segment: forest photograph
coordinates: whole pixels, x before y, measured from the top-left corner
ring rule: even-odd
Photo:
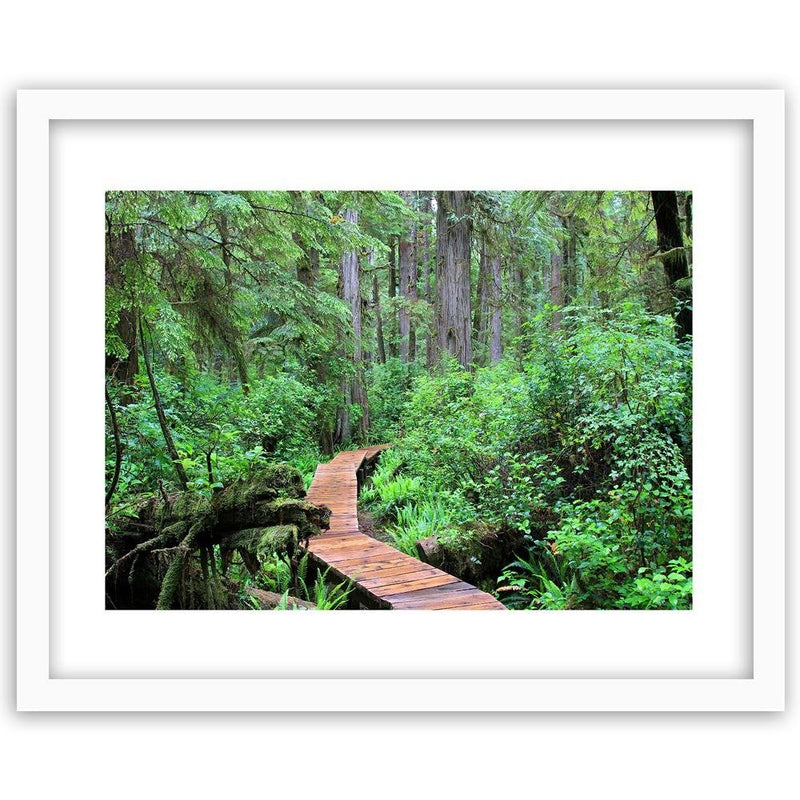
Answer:
[[[107,191],[105,199],[105,608],[151,610],[686,610],[692,608],[692,192],[688,190],[584,191],[427,190]]]

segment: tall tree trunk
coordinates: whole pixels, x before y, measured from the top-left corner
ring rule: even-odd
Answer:
[[[239,381],[245,396],[250,392],[249,369],[244,354],[242,343],[232,330],[225,327],[224,332],[224,338],[226,346],[233,357]],[[233,277],[230,260],[230,242],[227,224],[223,216],[217,222],[217,228],[220,239],[221,256],[225,269],[224,277],[226,294],[229,302],[233,304]]]
[[[495,363],[502,358],[502,321],[501,317],[502,303],[502,287],[501,262],[499,254],[495,249],[488,257],[489,270],[486,276],[487,282],[487,303],[489,318],[489,357],[490,363]]]
[[[343,387],[344,407],[340,409],[339,420],[338,441],[343,444],[350,438],[352,431],[349,406],[354,404],[362,408],[356,431],[360,439],[365,437],[369,427],[369,414],[363,368],[362,321],[362,301],[360,289],[360,263],[357,251],[353,249],[345,252],[342,256],[340,264],[340,274],[343,300],[348,304],[351,312],[353,340],[353,374],[345,379]],[[358,212],[351,208],[344,211],[344,220],[354,225],[358,224]]]
[[[693,193],[689,191],[680,192],[679,199],[679,206],[682,212],[684,235],[685,240],[688,265],[690,272],[693,262]]]
[[[486,235],[482,230],[479,238],[480,244],[478,279],[474,302],[473,329],[478,347],[475,356],[476,363],[484,363],[483,355],[487,346],[488,307],[487,286],[488,261]]]
[[[577,246],[577,232],[574,215],[570,214],[561,220],[566,232],[563,261],[564,267],[562,278],[564,304],[568,305],[577,298],[578,288]]]
[[[414,359],[416,350],[415,333],[411,312],[411,308],[416,300],[416,255],[415,251],[416,235],[416,229],[415,225],[409,225],[399,239],[398,249],[399,253],[400,293],[402,303],[399,313],[400,358],[405,363]],[[400,191],[400,197],[410,206],[413,194],[409,191]]]
[[[432,301],[430,244],[430,232],[432,204],[432,195],[428,192],[421,192],[421,209],[423,217],[421,236],[421,267],[419,271],[423,278],[423,293],[427,309],[430,310]],[[425,331],[425,342],[426,364],[429,369],[432,365],[433,346],[432,341],[435,335],[432,317],[429,313]]]
[[[382,364],[386,364],[386,354],[382,322],[380,303],[380,297],[378,276],[376,272],[373,276],[373,302],[376,318],[376,339],[378,362]]]
[[[442,191],[437,193],[437,242],[435,315],[437,330],[437,349],[435,361],[439,361],[442,351],[448,351],[465,367],[470,368],[472,363],[472,323],[470,305],[470,252],[472,225],[471,220],[471,193],[466,191]]]
[[[384,364],[386,361],[386,354],[383,330],[382,315],[380,301],[380,291],[378,273],[374,266],[375,258],[374,249],[371,249],[369,255],[369,263],[373,278],[372,292],[373,296],[373,306],[375,317],[376,346],[378,363]]]
[[[657,240],[666,277],[671,290],[675,305],[676,336],[681,339],[692,334],[692,291],[689,282],[689,271],[687,255],[681,230],[676,191],[651,191],[657,231]]]
[[[388,257],[388,288],[389,308],[391,312],[389,316],[392,323],[389,327],[388,336],[386,336],[387,352],[389,356],[394,357],[398,356],[397,340],[395,335],[397,318],[394,301],[397,293],[396,247],[396,238],[390,235],[388,243],[389,250]]]

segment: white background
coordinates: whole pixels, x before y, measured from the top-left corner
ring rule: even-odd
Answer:
[[[117,11],[108,4],[30,4],[7,19],[8,44],[4,49],[4,170],[13,176],[13,89],[20,87],[177,87],[358,86],[766,88],[788,89],[789,148],[792,144],[793,102],[800,78],[792,67],[793,40],[780,3],[763,2],[758,16],[724,17],[695,3],[675,2],[647,13],[641,3],[624,3],[618,17],[607,4],[569,3],[562,18],[551,8],[532,7],[519,19],[515,4],[499,2],[486,6],[405,3],[377,13],[378,3],[302,4],[297,11],[235,3],[170,7],[144,1]],[[279,716],[17,715],[13,710],[13,553],[7,536],[3,732],[13,738],[4,746],[5,780],[23,782],[13,793],[34,796],[72,784],[86,797],[164,795],[180,791],[200,797],[247,792],[282,794],[295,784],[300,797],[323,792],[334,797],[373,787],[388,797],[403,789],[425,797],[436,783],[445,796],[499,796],[513,789],[539,795],[632,797],[787,796],[786,782],[796,784],[793,735],[800,733],[790,685],[796,673],[790,636],[788,711],[782,715],[668,715],[384,716]],[[9,265],[13,264],[13,187],[5,180],[3,234]],[[13,339],[13,313],[7,314],[4,341],[9,365]],[[12,436],[7,429],[7,475],[2,487],[12,487]],[[790,154],[789,196],[796,187],[796,165]],[[790,621],[797,606],[790,587]],[[9,297],[14,283],[9,268],[6,276]],[[798,565],[790,547],[789,572]],[[11,510],[13,493],[9,490],[4,506]]]

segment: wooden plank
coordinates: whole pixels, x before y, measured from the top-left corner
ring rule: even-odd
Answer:
[[[332,544],[335,542],[339,543],[343,541],[351,540],[354,535],[358,535],[358,532],[335,531],[337,532],[327,532],[323,534],[312,537],[310,541],[316,544],[324,543],[325,544]]]
[[[371,554],[371,557],[375,557],[384,552],[382,548],[371,545],[365,545],[359,542],[344,542],[328,546],[325,542],[320,542],[311,547],[311,551],[319,555],[325,555],[338,560],[356,559],[360,557],[360,554]],[[346,555],[346,559],[342,557]]]
[[[370,577],[359,576],[358,583],[365,588],[383,596],[383,589],[416,582],[424,579],[441,577],[442,573],[431,567],[424,568],[422,564],[422,568],[397,574],[383,575],[378,575]]]
[[[381,587],[380,592],[376,592],[380,597],[390,600],[392,596],[401,593],[409,592],[419,589],[430,588],[460,582],[456,577],[437,570],[437,574],[433,577],[387,585]]]
[[[415,603],[424,600],[431,602],[444,599],[464,598],[468,599],[477,597],[486,598],[488,595],[474,587],[465,588],[461,587],[457,587],[449,591],[432,591],[429,589],[423,589],[412,592],[405,593],[401,596],[397,595],[392,596],[392,604]],[[449,589],[452,584],[447,584],[444,588]],[[431,587],[435,589],[443,587]]]
[[[489,595],[477,589],[450,594],[428,595],[415,600],[397,601],[392,602],[393,608],[402,609],[429,608],[433,610],[440,610],[448,608],[480,607],[484,606],[497,607],[503,605]],[[424,591],[418,594],[424,595]]]
[[[445,611],[451,611],[455,612],[466,611],[485,611],[508,610],[502,604],[480,603],[478,604],[440,607],[436,606],[423,606],[419,608],[398,608],[393,610],[408,611],[424,611],[428,612]]]
[[[391,577],[399,575],[407,575],[420,571],[420,568],[427,566],[419,562],[414,563],[414,559],[391,562],[388,564],[376,564],[371,561],[359,571],[359,579],[369,579]]]
[[[348,561],[348,562],[357,560],[357,564],[351,564],[346,568],[349,572],[358,567],[358,564],[366,564],[370,562],[370,556],[374,554],[374,551],[364,550],[360,548],[352,548],[354,549],[331,551],[311,551],[319,558],[321,558],[327,562],[338,566],[341,562]]]
[[[376,568],[385,568],[389,566],[395,566],[406,563],[409,557],[399,552],[394,552],[391,554],[380,554],[375,557],[370,559],[370,565]],[[338,563],[340,568],[345,568],[351,565],[351,561],[343,561]],[[352,565],[362,564],[364,559],[357,558],[352,560]]]
[[[472,610],[476,611],[489,610],[507,610],[500,604],[496,604],[489,601],[476,601],[470,603],[456,605],[452,604],[435,603],[429,604],[423,603],[408,605],[391,605],[390,609],[400,611],[465,611]]]
[[[496,599],[477,588],[470,590],[448,593],[428,593],[424,590],[416,593],[419,597],[392,601],[393,607],[412,607],[420,605],[431,607],[438,606],[443,607],[482,604],[501,605]]]
[[[364,547],[375,547],[384,548],[387,546],[374,539],[363,534],[355,533],[345,535],[341,535],[334,533],[326,536],[312,537],[309,541],[309,545],[318,545],[327,549],[336,549],[334,548],[350,545],[360,545]]]
[[[328,464],[318,466],[306,497],[309,502],[328,507],[331,512],[330,527],[327,532],[312,538],[306,549],[318,566],[353,580],[363,599],[374,598],[371,602],[399,609],[462,610],[503,609],[502,604],[473,586],[401,552],[391,546],[359,533],[357,512],[357,494],[364,467],[391,445],[379,445],[337,454]]]
[[[465,582],[456,579],[456,583],[446,584],[440,587],[424,587],[432,597],[437,593],[452,593],[462,591],[479,591],[473,586]],[[386,599],[392,602],[401,602],[405,600],[414,600],[419,599],[419,590],[407,590],[398,591],[386,596]]]
[[[375,550],[365,549],[357,545],[350,548],[333,550],[312,550],[316,555],[324,558],[330,563],[336,563],[344,561],[350,561],[357,558],[362,560],[362,563],[370,561],[370,554],[374,555],[381,552]]]

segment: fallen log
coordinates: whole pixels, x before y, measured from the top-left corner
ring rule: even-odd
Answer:
[[[276,554],[291,556],[298,545],[329,526],[330,510],[306,501],[302,475],[286,463],[267,467],[246,479],[240,478],[210,497],[194,492],[182,492],[144,499],[106,535],[106,593],[108,608],[223,608],[238,607],[222,581],[237,552],[251,573],[258,573],[262,558]]]
[[[262,609],[274,609],[280,605],[283,595],[253,587],[248,587],[245,592],[254,599],[259,604]],[[293,606],[306,609],[315,609],[318,607],[313,603],[291,596],[287,596],[287,605],[290,609]]]
[[[521,534],[515,532],[500,530],[482,522],[471,522],[460,526],[458,536],[448,535],[431,536],[417,541],[415,547],[418,558],[422,561],[477,586],[483,581],[491,579],[500,573],[504,566],[512,561],[524,544]]]

